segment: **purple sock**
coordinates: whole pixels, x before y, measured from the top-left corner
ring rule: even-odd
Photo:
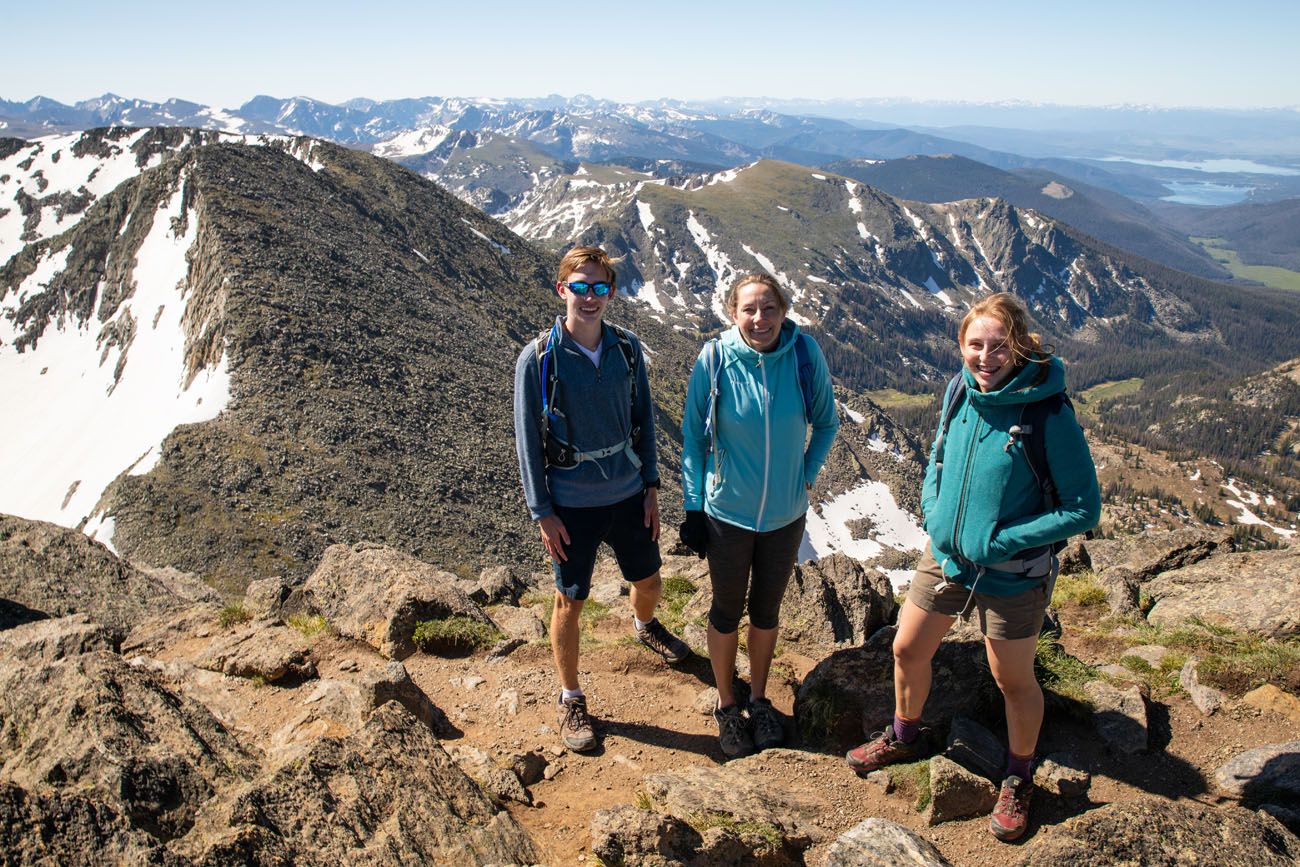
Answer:
[[[1030,756],[1020,757],[1008,751],[1008,758],[1004,778],[1011,776],[1015,776],[1027,781],[1032,779],[1032,767],[1035,756],[1031,752]]]
[[[907,720],[895,714],[893,721],[893,728],[896,738],[904,743],[910,744],[916,740],[919,735],[921,726],[919,720]]]

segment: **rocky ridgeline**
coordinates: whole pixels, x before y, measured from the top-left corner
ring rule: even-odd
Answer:
[[[0,820],[7,864],[68,863],[212,864],[359,863],[535,864],[547,858],[509,809],[523,809],[558,771],[581,775],[583,765],[563,764],[563,750],[496,751],[468,741],[457,725],[460,709],[437,707],[403,664],[419,652],[464,655],[467,650],[418,632],[421,623],[455,623],[496,636],[490,652],[474,651],[475,664],[498,665],[546,630],[528,595],[546,583],[501,566],[464,579],[382,544],[333,545],[304,581],[262,580],[250,585],[240,603],[225,606],[174,571],[146,576],[77,532],[7,517],[0,532],[0,597],[13,616],[0,631]],[[915,828],[881,818],[836,824],[846,772],[833,757],[892,711],[890,640],[898,605],[878,565],[838,556],[801,565],[787,595],[782,641],[817,663],[799,685],[790,732],[792,746],[721,764],[704,760],[669,769],[645,767],[636,804],[592,804],[589,850],[608,864],[949,864],[921,829],[988,814],[1004,755],[997,729],[996,696],[977,633],[961,627],[946,638],[936,660],[934,698],[926,708],[939,752],[928,764],[929,799]],[[1294,835],[1300,804],[1300,740],[1252,746],[1226,758],[1212,774],[1221,805],[1177,800],[1178,784],[1151,789],[1167,796],[1090,808],[1094,772],[1144,764],[1158,777],[1173,761],[1149,740],[1152,698],[1140,688],[1098,673],[1083,701],[1052,697],[1037,782],[1040,809],[1050,816],[1024,848],[1006,852],[1017,863],[1192,863],[1190,853],[1214,853],[1207,863],[1296,864],[1300,842]],[[1142,583],[1159,582],[1191,567],[1233,569],[1242,555],[1178,538],[1144,540],[1142,551],[1089,542],[1073,558],[1132,578],[1155,557],[1183,564]],[[1207,715],[1255,705],[1300,724],[1300,701],[1278,689],[1266,696],[1220,696]],[[603,564],[591,597],[613,607],[627,602],[615,568]],[[706,586],[704,567],[692,558],[669,557],[666,572]],[[703,643],[694,617],[709,606],[706,588],[684,605],[690,643]],[[1253,554],[1258,574],[1290,564],[1286,550]],[[1156,605],[1201,590],[1197,582],[1169,580]],[[899,785],[886,771],[858,784],[885,796]],[[1251,628],[1285,635],[1297,629],[1254,614]],[[519,693],[503,689],[495,712],[517,714]],[[772,772],[795,783],[771,786]],[[1196,702],[1194,666],[1187,690]],[[1295,590],[1269,589],[1293,601]]]

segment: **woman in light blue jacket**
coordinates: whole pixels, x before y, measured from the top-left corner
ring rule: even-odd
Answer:
[[[790,303],[773,277],[759,272],[739,278],[727,293],[726,304],[736,326],[705,346],[690,376],[683,422],[683,490],[686,518],[681,527],[682,542],[708,560],[714,601],[709,613],[708,648],[720,700],[715,712],[722,751],[729,757],[780,745],[783,739],[780,720],[764,692],[776,642],[779,608],[803,538],[808,493],[831,447],[839,423],[829,373],[819,346],[786,317]],[[740,621],[747,601],[750,621],[747,638],[751,675],[751,697],[747,720],[732,691]]]

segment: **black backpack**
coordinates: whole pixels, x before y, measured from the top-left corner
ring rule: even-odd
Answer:
[[[1038,483],[1045,508],[1058,509],[1061,503],[1058,490],[1051,474],[1046,455],[1045,428],[1047,417],[1059,412],[1064,405],[1073,409],[1072,401],[1063,391],[1039,400],[1021,405],[1020,421],[1011,428],[1012,437],[1021,439],[1024,454]],[[962,374],[958,373],[948,383],[940,413],[940,424],[935,450],[937,472],[942,472],[942,444],[952,417],[965,395],[965,385]],[[1052,545],[1054,551],[1059,551],[1066,546],[1066,540],[1060,540]]]

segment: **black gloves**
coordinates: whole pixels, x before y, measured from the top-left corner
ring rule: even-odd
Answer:
[[[685,514],[685,519],[679,526],[679,537],[682,544],[697,554],[699,558],[704,559],[708,541],[708,531],[704,512],[700,510],[687,510]]]

